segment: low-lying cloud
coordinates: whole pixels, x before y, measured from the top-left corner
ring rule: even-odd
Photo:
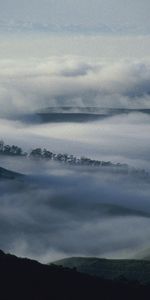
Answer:
[[[32,162],[28,160],[0,157],[0,165],[4,167],[27,175],[25,181],[0,181],[1,198],[0,205],[0,248],[19,255],[37,258],[42,261],[50,261],[64,256],[81,255],[111,257],[133,257],[140,251],[149,247],[150,229],[150,208],[149,201],[150,191],[148,182],[131,175],[115,174],[101,170],[59,166],[53,163],[43,162]],[[37,111],[52,106],[74,106],[76,110],[78,106],[98,106],[102,108],[150,108],[150,65],[148,61],[143,61],[110,63],[85,61],[82,59],[69,57],[53,58],[46,60],[31,60],[26,63],[15,61],[6,61],[0,62],[0,136],[7,144],[16,144],[29,152],[34,147],[46,148],[51,151],[71,154],[116,162],[126,163],[138,168],[150,169],[149,159],[150,147],[149,136],[150,128],[150,117],[149,113],[133,112],[116,115],[90,123],[57,123],[37,124],[33,122],[24,122],[24,115],[32,114],[33,121]]]
[[[128,61],[124,61],[116,63],[108,63],[100,62],[94,63],[91,61],[85,63],[83,59],[67,57],[59,58],[53,57],[44,61],[36,60],[29,60],[26,64],[16,61],[0,61],[0,93],[1,117],[15,115],[21,113],[35,111],[46,107],[53,106],[71,105],[76,106],[90,106],[131,108],[145,108],[150,107],[150,65],[149,61],[138,61],[132,62]]]
[[[45,262],[51,261],[62,257],[76,255],[81,255],[105,257],[132,257],[145,248],[149,247],[149,241],[150,235],[149,226],[150,224],[149,183],[133,178],[128,175],[118,174],[115,175],[108,172],[98,171],[95,172],[91,169],[86,168],[64,167],[47,162],[46,169],[44,164],[42,169],[42,161],[39,165],[31,161],[30,166],[32,165],[32,173],[24,181],[0,182],[1,193],[0,210],[0,248],[6,251],[12,252],[18,255],[33,257]],[[22,160],[22,171],[27,161]]]
[[[138,168],[145,168],[146,170],[150,170],[150,144],[149,140],[150,122],[150,115],[142,113],[132,113],[128,114],[124,114],[103,119],[96,122],[86,123],[65,123],[29,124],[25,124],[19,121],[16,121],[0,119],[0,138],[9,144],[15,144],[22,147],[25,151],[29,151],[33,148],[39,147],[47,149],[55,153],[65,153],[72,154],[79,157],[84,156],[96,159],[115,162],[125,163]]]

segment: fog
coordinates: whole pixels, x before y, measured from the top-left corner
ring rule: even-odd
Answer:
[[[62,58],[53,58],[45,60],[25,62],[5,61],[0,62],[0,93],[1,117],[8,117],[22,113],[36,111],[46,107],[59,105],[88,106],[94,106],[118,108],[150,108],[150,88],[149,90],[150,65],[149,61],[121,61],[117,63],[105,63],[101,61],[95,63],[86,61],[82,59],[70,57],[64,57]]]
[[[122,60],[117,63],[88,60],[81,58],[64,56],[66,57],[53,57],[46,60],[28,59],[26,63],[21,60],[5,60],[1,61],[0,76],[0,103],[1,107],[0,114],[0,136],[6,143],[15,144],[23,147],[25,151],[38,146],[47,148],[54,152],[68,152],[77,156],[84,156],[116,162],[127,163],[133,166],[143,168],[149,169],[149,155],[150,151],[149,134],[149,123],[150,119],[149,110],[147,113],[134,111],[136,109],[145,109],[150,108],[150,92],[149,88],[150,68],[149,60],[142,60],[128,61]],[[120,108],[132,109],[129,114],[125,113],[108,117],[92,123],[47,123],[45,124],[39,123],[37,112],[46,110],[49,107],[57,107],[71,105],[74,112],[78,113],[78,107],[82,107],[93,106],[101,108]]]
[[[100,160],[111,161],[115,163],[125,163],[138,168],[150,169],[149,159],[150,147],[149,137],[150,123],[150,115],[142,113],[130,113],[106,118],[95,122],[87,123],[67,123],[27,124],[20,121],[13,121],[1,119],[0,122],[0,136],[7,144],[15,144],[22,147],[25,151],[29,151],[33,148],[39,147],[46,148],[55,153],[65,153],[72,154],[78,157],[84,156]],[[17,163],[15,167],[16,172],[17,170]]]
[[[12,158],[11,162],[11,166],[16,165],[27,174],[25,179],[13,181],[0,181],[1,194],[0,209],[0,247],[7,252],[9,251],[18,255],[32,257],[44,262],[52,261],[59,258],[75,255],[121,258],[133,257],[139,252],[148,247],[150,234],[149,227],[150,224],[149,183],[130,175],[118,173],[115,174],[105,170],[93,170],[93,168],[73,167],[68,167],[54,163],[31,161],[24,159],[17,160]],[[3,165],[8,166],[9,163],[3,160]]]
[[[65,153],[72,154],[78,157],[82,156],[117,163],[127,163],[130,168],[143,169],[150,172],[150,143],[149,139],[150,125],[150,106],[150,59],[136,57],[130,60],[126,57],[117,59],[110,59],[76,56],[67,54],[65,56],[35,57],[30,56],[27,60],[6,57],[0,61],[0,139],[4,140],[5,144],[15,144],[22,147],[25,152],[37,147],[46,148],[55,153]],[[26,175],[23,179],[11,180],[0,180],[0,249],[21,256],[26,256],[47,262],[64,257],[73,256],[94,256],[112,258],[132,258],[142,251],[149,248],[150,229],[150,207],[149,200],[150,196],[149,177],[145,179],[133,173],[115,172],[110,168],[80,167],[39,160],[35,161],[28,158],[16,158],[0,155],[0,166]],[[92,122],[42,122],[38,115],[39,111],[44,112],[50,107],[57,107],[62,113],[62,106],[72,106],[73,113],[79,113],[81,107],[96,107],[106,110],[110,108],[131,110],[104,117]]]

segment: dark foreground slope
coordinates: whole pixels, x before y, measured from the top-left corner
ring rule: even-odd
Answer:
[[[25,175],[23,175],[19,173],[14,172],[1,167],[0,168],[0,180],[7,179],[11,179],[9,180],[14,179],[18,179],[23,177]]]
[[[0,251],[0,299],[5,300],[15,299],[16,300],[45,300],[50,299],[54,300],[60,299],[69,300],[92,299],[90,300],[104,299],[102,300],[109,299],[147,299],[147,295],[149,295],[150,290],[150,286],[143,286],[137,283],[132,283],[104,280],[84,274],[79,273],[74,270],[64,269],[54,265],[51,266],[43,265],[35,261],[25,259],[21,259],[11,255],[7,255]]]
[[[96,276],[106,279],[113,280],[118,280],[119,278],[123,278],[130,282],[135,281],[137,281],[143,284],[150,284],[150,261],[138,260],[111,260],[95,258],[77,257],[71,257],[73,258],[68,258],[61,260],[55,262],[56,265],[69,268],[75,268],[78,270],[77,271]]]

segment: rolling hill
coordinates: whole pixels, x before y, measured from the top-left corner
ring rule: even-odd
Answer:
[[[53,265],[50,266],[41,264],[36,261],[18,258],[15,256],[0,251],[0,299],[5,300],[15,299],[16,300],[55,300],[92,300],[108,299],[115,300],[146,299],[150,291],[150,286],[144,286],[138,283],[132,282],[132,283],[120,281],[113,281],[100,279],[100,278],[80,273],[75,270],[60,267]]]
[[[146,283],[150,283],[150,261],[138,260],[112,260],[96,258],[76,257],[71,257],[73,258],[68,258],[61,260],[55,262],[56,265],[69,268],[75,268],[78,270],[77,271],[100,277],[106,279],[113,280],[117,280],[123,278],[129,281],[138,281],[145,284]]]

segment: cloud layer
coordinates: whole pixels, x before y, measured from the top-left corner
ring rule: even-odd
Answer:
[[[84,168],[63,168],[56,164],[48,164],[44,165],[30,162],[30,169],[32,172],[25,182],[0,182],[1,193],[0,212],[0,247],[6,251],[10,251],[19,255],[37,258],[45,262],[67,256],[78,255],[82,255],[106,257],[133,257],[139,251],[149,246],[150,233],[149,228],[150,223],[149,184],[126,175],[116,174],[116,176],[108,172],[99,171],[94,173],[92,169]],[[26,161],[22,161],[22,170],[27,168]]]
[[[65,58],[54,58],[44,61],[31,61],[26,64],[20,62],[6,61],[0,62],[0,77],[1,81],[0,88],[0,94],[1,116],[6,116],[23,112],[29,112],[50,106],[58,105],[91,106],[96,105],[102,107],[145,108],[150,107],[150,66],[149,62],[134,62],[136,63],[127,62],[113,63],[115,64],[85,62],[79,59],[63,57]]]
[[[150,63],[146,61],[137,61],[133,62],[125,61],[114,63],[95,62],[69,57],[53,58],[46,60],[31,60],[25,63],[11,60],[0,62],[0,137],[4,139],[5,143],[16,144],[26,150],[37,147],[46,148],[56,153],[61,152],[116,162],[127,163],[138,168],[150,169],[150,144],[149,139],[150,125],[150,114],[132,111],[128,114],[116,115],[90,123],[52,123],[42,124],[36,123],[36,112],[51,106],[73,105],[77,110],[77,106],[98,106],[102,108],[150,108]],[[131,176],[82,168],[67,168],[45,162],[32,162],[28,160],[16,160],[0,157],[0,165],[18,172],[24,173],[28,176],[25,182],[0,182],[1,197],[0,206],[0,248],[21,255],[37,258],[44,262],[70,255],[82,255],[112,257],[134,257],[137,252],[149,247],[150,229],[149,183]],[[32,116],[29,124],[27,116]]]

